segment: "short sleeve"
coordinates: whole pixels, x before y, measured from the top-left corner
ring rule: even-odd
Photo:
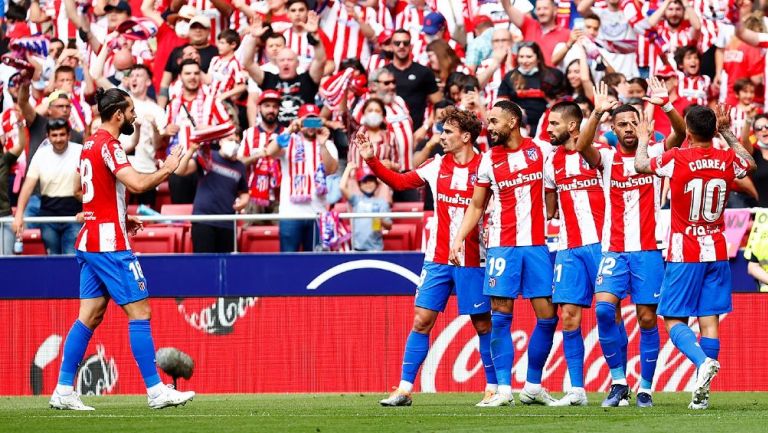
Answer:
[[[436,180],[438,175],[441,163],[442,157],[439,155],[437,155],[433,158],[429,159],[420,165],[415,171],[418,176],[422,179],[427,182],[431,179]]]
[[[601,148],[598,150],[600,155],[600,160],[598,163],[597,167],[601,167],[604,169],[608,167],[612,163],[614,156],[614,150],[611,148]],[[649,151],[650,153],[650,148]]]
[[[31,178],[40,178],[40,151],[36,152],[31,161],[27,172],[26,177]]]
[[[486,188],[491,186],[492,178],[492,170],[491,151],[487,151],[482,155],[480,163],[478,168],[477,179],[474,186],[484,187]]]
[[[674,148],[654,158],[650,158],[650,168],[655,174],[661,177],[672,177],[674,168],[675,157],[679,148]]]
[[[741,179],[747,176],[749,168],[749,163],[731,149],[734,153],[733,168],[735,177]]]
[[[552,191],[556,190],[556,185],[554,173],[554,166],[552,161],[554,153],[552,153],[549,158],[545,161],[544,168],[544,174],[543,178],[545,190]]]
[[[664,143],[665,142],[662,141],[658,142],[654,142],[649,144],[647,148],[648,154],[651,159],[655,158],[663,154],[665,149]]]
[[[359,202],[360,195],[354,194],[350,196],[348,200],[349,205],[352,210],[356,207]]]
[[[126,155],[119,141],[115,140],[102,145],[101,155],[104,162],[111,172],[115,174],[120,170],[126,167],[130,166]]]

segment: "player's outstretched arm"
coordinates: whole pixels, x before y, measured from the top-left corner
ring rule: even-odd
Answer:
[[[636,127],[635,134],[638,140],[638,147],[636,153],[634,164],[636,172],[640,173],[653,174],[650,165],[650,159],[648,155],[648,146],[653,128],[648,118],[644,118],[640,120],[638,127]]]
[[[478,223],[484,212],[487,202],[488,196],[488,187],[475,185],[472,200],[466,210],[458,233],[451,246],[449,257],[449,261],[456,265],[460,265],[460,254],[463,248],[464,240]]]
[[[181,157],[182,146],[176,146],[157,171],[151,174],[143,174],[138,172],[130,165],[119,170],[115,175],[127,188],[132,193],[142,193],[155,187],[167,179],[179,166]]]
[[[715,112],[717,119],[717,131],[721,136],[736,153],[740,157],[748,163],[747,174],[752,173],[756,168],[756,164],[751,152],[747,151],[736,137],[731,130],[731,119],[730,115],[731,107],[730,105],[722,105],[718,104],[715,108]]]
[[[585,161],[592,167],[598,166],[600,162],[600,153],[593,145],[596,131],[599,125],[604,113],[613,109],[618,105],[618,102],[609,100],[608,95],[608,87],[606,83],[600,82],[596,88],[593,87],[594,91],[594,109],[585,126],[580,133],[576,144],[576,148],[581,154]]]
[[[403,173],[398,173],[389,169],[375,156],[373,146],[366,135],[362,132],[358,132],[354,139],[354,143],[358,148],[360,154],[375,175],[387,185],[396,190],[403,190],[412,189],[424,185],[424,180],[414,171],[410,171]]]

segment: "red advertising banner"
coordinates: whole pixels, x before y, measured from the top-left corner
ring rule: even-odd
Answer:
[[[356,297],[311,297],[153,299],[152,325],[156,348],[175,347],[189,354],[196,363],[193,377],[178,384],[181,389],[192,389],[200,393],[323,392],[388,392],[399,380],[403,346],[412,321],[412,298],[403,296],[364,296]],[[0,364],[0,395],[50,394],[54,388],[62,355],[63,340],[77,314],[78,300],[0,301]],[[764,331],[764,318],[768,316],[768,296],[757,294],[734,295],[734,311],[723,318],[721,327],[722,347],[720,358],[722,369],[713,385],[713,390],[742,391],[768,391],[768,371],[764,366],[768,355],[768,336]],[[432,332],[430,353],[417,380],[416,389],[427,392],[482,391],[485,382],[476,337],[468,316],[457,317],[453,301]],[[130,352],[126,317],[118,306],[110,305],[105,321],[93,336],[77,378],[77,389],[84,394],[143,394],[144,386]],[[695,380],[695,369],[672,345],[663,329],[654,389],[666,391],[689,389]],[[586,384],[588,391],[607,390],[610,384],[609,373],[600,350],[594,314],[585,313]],[[536,320],[528,302],[520,302],[515,313],[513,335],[516,349],[512,387],[523,387],[527,362],[526,348]],[[562,390],[567,377],[561,334],[556,334],[554,348],[544,374],[544,385],[554,391]],[[630,340],[629,382],[634,385],[639,378],[638,331],[633,305],[623,307]]]

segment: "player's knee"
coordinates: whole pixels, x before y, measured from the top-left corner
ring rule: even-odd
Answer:
[[[610,322],[615,321],[616,317],[616,308],[610,304],[605,302],[597,302],[595,312],[597,319],[598,323],[606,323]]]
[[[573,310],[564,308],[561,312],[561,316],[562,324],[564,330],[575,330],[580,326],[581,314]]]
[[[650,329],[654,328],[658,326],[656,313],[649,311],[647,312],[643,312],[638,314],[638,325],[643,329]]]
[[[492,326],[491,322],[491,318],[490,314],[483,314],[481,315],[475,315],[471,316],[472,318],[473,325],[475,329],[478,334],[484,334],[491,331]]]
[[[429,333],[434,325],[434,320],[430,317],[426,315],[416,314],[414,317],[413,330],[420,333]]]

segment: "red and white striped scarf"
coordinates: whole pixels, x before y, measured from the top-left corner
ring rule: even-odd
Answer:
[[[316,139],[306,144],[304,137],[300,134],[292,134],[290,140],[288,147],[288,159],[290,182],[290,191],[289,195],[292,203],[307,203],[311,201],[313,192],[313,186],[316,189],[315,194],[322,197],[326,192],[320,187],[323,185],[315,185],[317,181],[317,174],[324,170],[322,163],[319,159],[320,152],[317,148],[317,144]],[[312,156],[313,160],[311,163],[307,159],[307,145],[313,146]],[[316,170],[312,173],[313,168]]]
[[[338,72],[327,79],[321,86],[319,90],[319,94],[325,101],[325,106],[329,108],[331,111],[335,111],[339,108],[344,96],[344,92],[348,87],[353,74],[355,70],[350,67]]]

